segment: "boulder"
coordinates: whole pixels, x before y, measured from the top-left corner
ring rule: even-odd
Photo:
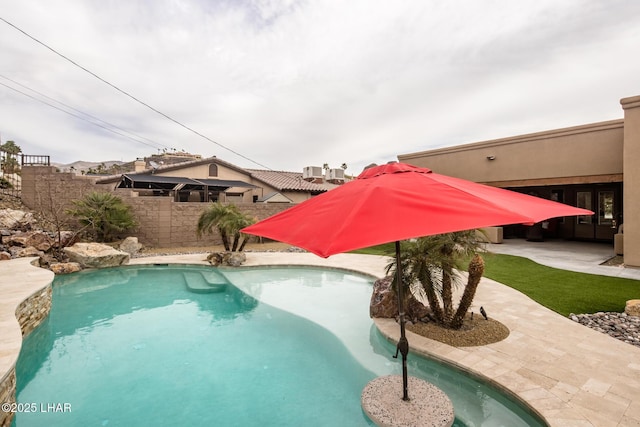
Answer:
[[[84,268],[104,268],[122,265],[128,263],[130,257],[128,253],[114,249],[110,246],[98,243],[77,243],[72,246],[64,248],[64,251],[67,255],[70,261],[79,263]]]
[[[392,287],[393,278],[390,275],[384,278],[376,280],[373,285],[373,291],[370,303],[370,317],[375,318],[394,318],[398,313],[397,296]]]
[[[246,263],[246,254],[243,252],[229,252],[227,258],[226,256],[224,260],[225,264],[233,267],[237,267],[241,266],[245,261]]]
[[[1,251],[3,252],[0,252],[0,261],[5,260],[10,260],[12,258],[10,253],[5,251]]]
[[[31,224],[35,222],[32,213],[19,210],[7,209],[0,209],[0,228],[8,229],[13,230],[26,230],[31,228]]]
[[[49,235],[42,231],[30,231],[28,232],[20,232],[13,235],[4,240],[4,244],[11,246],[18,246],[26,248],[30,246],[42,251],[48,251],[52,246],[53,242]]]
[[[415,297],[412,293],[407,300],[407,305],[405,310],[408,320],[415,322],[419,320],[423,319],[429,315],[430,309],[417,299]]]
[[[640,299],[633,299],[635,300],[630,300],[626,302],[625,311],[626,314],[630,316],[640,316]]]
[[[384,278],[376,280],[373,286],[373,291],[370,303],[370,317],[375,318],[394,318],[398,315],[397,292],[392,286],[393,276],[388,276]],[[416,321],[425,317],[429,314],[429,309],[412,294],[405,295],[405,320]]]
[[[57,275],[62,274],[67,274],[80,271],[82,269],[79,263],[75,262],[68,262],[66,263],[55,263],[50,265],[50,269]]]
[[[139,243],[137,237],[126,237],[119,246],[120,250],[128,253],[132,256],[135,255],[142,249],[143,245]]]
[[[228,252],[215,252],[208,255],[207,260],[211,265],[216,266],[220,265],[237,267],[242,265],[246,260],[246,254],[243,252]]]
[[[27,257],[40,257],[44,256],[44,252],[39,250],[38,249],[31,246],[24,248],[16,248],[15,253],[13,248],[9,248],[16,258]]]

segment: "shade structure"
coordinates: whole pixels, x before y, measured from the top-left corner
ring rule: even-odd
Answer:
[[[523,223],[531,225],[549,218],[578,215],[593,215],[591,211],[536,197],[434,173],[429,169],[402,163],[389,163],[384,165],[367,169],[355,179],[335,189],[306,201],[244,229],[244,233],[252,234],[295,245],[322,257],[389,242],[396,242],[396,283],[401,283],[400,240],[491,226]],[[401,335],[395,357],[402,353],[403,377],[403,400],[409,400],[406,362],[409,346],[406,338],[402,286],[397,286]]]
[[[592,215],[591,211],[536,197],[434,173],[430,170],[403,163],[391,163],[367,169],[354,180],[246,228],[241,231],[298,246],[322,257],[379,244],[418,237],[492,226],[512,224],[533,224],[550,218],[575,215]]]

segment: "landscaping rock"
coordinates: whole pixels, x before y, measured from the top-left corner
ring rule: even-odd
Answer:
[[[221,266],[219,265],[237,267],[242,265],[246,260],[246,254],[243,252],[214,252],[207,256],[207,260],[211,265],[216,266]]]
[[[397,297],[392,288],[393,277],[389,276],[375,281],[373,287],[373,291],[370,303],[370,317],[375,318],[394,318],[398,313]]]
[[[30,229],[34,221],[33,215],[29,212],[19,210],[7,209],[0,209],[0,228],[8,229],[13,230],[26,230]]]
[[[84,268],[104,268],[117,266],[129,263],[130,254],[115,249],[110,246],[98,243],[77,243],[72,246],[64,248],[64,252],[68,255],[70,261],[79,263]]]
[[[80,271],[82,269],[80,264],[76,262],[69,262],[67,263],[55,263],[50,265],[50,269],[57,275],[62,274],[67,274]]]
[[[625,311],[626,314],[630,316],[640,316],[640,299],[633,299],[635,300],[630,300],[626,302]]]
[[[132,256],[138,254],[141,249],[142,249],[143,245],[139,243],[137,237],[126,237],[119,246],[120,250],[128,253]]]
[[[28,257],[40,257],[44,256],[44,252],[39,250],[35,247],[29,246],[30,247],[22,248],[15,248],[15,253],[14,251],[14,247],[10,248],[11,252],[15,254],[14,256],[15,258]]]
[[[393,279],[392,275],[384,278],[376,280],[373,286],[373,291],[370,303],[370,317],[375,318],[394,318],[398,316],[397,291],[393,289],[392,285]],[[425,317],[429,314],[429,308],[416,299],[413,294],[405,295],[405,319],[408,321],[416,321]]]
[[[9,252],[3,251],[1,252],[0,253],[0,261],[5,260],[10,260],[11,258],[11,254]]]
[[[42,251],[48,251],[52,246],[53,242],[47,233],[40,231],[30,231],[28,232],[20,232],[12,235],[5,239],[4,244],[11,246],[19,246],[25,248],[30,246]]]
[[[591,314],[570,314],[570,319],[594,330],[608,335],[612,337],[632,345],[640,346],[640,317],[633,315],[628,315],[627,313],[609,312],[599,312]]]

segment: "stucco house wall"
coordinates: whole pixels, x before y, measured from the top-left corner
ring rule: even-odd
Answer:
[[[528,187],[550,191],[556,186],[570,186],[565,188],[579,188],[592,189],[596,198],[600,189],[621,193],[621,204],[624,227],[624,261],[627,266],[640,266],[640,153],[640,96],[621,99],[624,119],[595,123],[438,149],[397,155],[400,161],[429,168],[436,172],[500,187],[516,188],[522,190]],[[596,212],[596,237],[608,235],[601,230],[608,228],[609,238],[618,231],[619,224],[617,215],[610,226],[599,226]],[[578,224],[564,223],[565,231],[570,231],[576,239],[581,237]],[[570,204],[577,203],[574,198],[564,201]],[[596,206],[592,210],[597,211],[600,207]]]
[[[407,154],[397,155],[400,161],[429,168],[436,172],[469,180],[503,187],[510,186],[607,182],[614,180],[622,180],[623,164],[624,120],[609,121],[524,135]]]
[[[621,104],[624,110],[624,148],[623,152],[624,164],[624,214],[625,218],[624,229],[624,263],[633,266],[640,266],[640,96],[621,99]]]

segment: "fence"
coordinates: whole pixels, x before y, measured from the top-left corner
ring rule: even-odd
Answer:
[[[0,197],[5,198],[10,197],[20,199],[22,187],[22,168],[25,166],[50,166],[50,157],[43,155],[30,155],[10,153],[0,149]]]
[[[105,191],[112,192],[122,198],[127,205],[131,206],[139,226],[129,234],[137,237],[143,245],[155,247],[182,247],[189,246],[200,247],[221,244],[220,238],[216,234],[197,238],[196,229],[199,216],[211,204],[198,202],[176,202],[170,197],[139,196],[129,189],[115,189],[111,186],[97,185],[94,178],[67,173],[56,172],[54,167],[25,166],[22,170],[22,202],[29,208],[55,216],[60,214],[71,205],[71,201],[79,199],[90,191]],[[242,212],[261,220],[292,206],[288,204],[242,203],[237,205]]]

